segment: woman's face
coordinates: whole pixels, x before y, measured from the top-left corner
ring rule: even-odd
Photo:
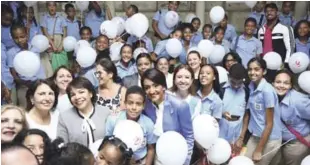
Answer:
[[[104,85],[108,83],[109,81],[113,79],[113,74],[111,73],[106,72],[104,68],[100,65],[96,65],[96,76],[99,82],[99,85]]]
[[[144,109],[144,97],[139,94],[133,93],[127,96],[125,103],[126,108],[128,117],[131,119],[137,119],[140,115],[141,114],[143,109]]]
[[[195,21],[194,20],[192,24],[193,26],[195,31],[198,31],[200,27],[200,21],[196,20]]]
[[[144,75],[143,74],[146,70],[151,68],[152,66],[151,62],[148,58],[144,57],[140,58],[137,62],[137,66],[138,72],[140,75]]]
[[[109,48],[109,41],[106,37],[102,37],[102,36],[98,38],[97,37],[96,44],[96,50],[98,51],[102,51],[108,48]]]
[[[1,142],[11,142],[20,131],[22,130],[24,121],[23,122],[23,117],[19,110],[14,109],[10,109],[5,111],[1,113]]]
[[[162,58],[158,61],[157,65],[157,69],[164,73],[166,76],[168,73],[169,67],[169,63],[167,59],[166,58]]]
[[[127,63],[132,59],[133,55],[132,48],[128,46],[125,46],[122,50],[121,55],[122,61],[126,63]]]
[[[191,86],[193,82],[193,79],[190,72],[186,69],[185,68],[181,69],[176,73],[174,82],[178,89],[182,91],[187,91]]]
[[[223,30],[219,30],[216,34],[215,36],[215,40],[219,42],[223,42],[222,41],[224,37],[224,31]]]
[[[156,103],[158,106],[164,99],[165,89],[166,88],[161,85],[157,84],[155,84],[152,80],[148,79],[144,79],[143,83],[144,89],[148,98],[154,103]]]
[[[190,53],[188,56],[188,65],[194,70],[195,70],[199,69],[201,64],[201,60],[199,56],[195,53]]]
[[[225,67],[227,71],[229,71],[232,65],[236,64],[237,62],[232,55],[228,55],[225,63]]]
[[[54,104],[55,98],[55,94],[53,90],[46,84],[42,84],[37,87],[37,88],[32,99],[31,100],[33,103],[36,109],[43,111],[50,111],[52,108]]]
[[[263,77],[264,73],[264,69],[259,65],[257,61],[255,61],[251,63],[250,64],[248,68],[248,73],[250,80],[256,83],[260,82],[260,81]]]
[[[121,161],[121,153],[120,149],[115,146],[114,146],[110,144],[105,144],[103,148],[99,151],[96,161],[96,165],[121,165],[124,163],[122,162]]]
[[[288,91],[292,88],[291,78],[288,74],[284,73],[280,73],[282,74],[278,74],[275,78],[274,83],[273,81],[273,85],[278,95],[282,96],[286,95]]]
[[[60,91],[64,91],[66,90],[68,85],[72,80],[73,79],[71,74],[68,70],[61,68],[63,69],[60,69],[57,73],[55,81],[55,83],[60,90]]]
[[[91,33],[89,30],[86,29],[82,31],[81,34],[81,40],[85,40],[89,42],[91,39],[92,34]]]
[[[45,145],[44,147],[44,141],[42,136],[34,134],[30,134],[32,135],[28,135],[23,142],[24,147],[25,146],[32,151],[35,156],[36,156],[39,161],[40,164],[42,164],[43,160],[44,149]]]
[[[304,23],[302,23],[298,29],[298,35],[301,37],[308,36],[309,32],[309,28],[308,24]]]
[[[184,40],[189,41],[191,40],[192,36],[192,30],[191,32],[190,28],[185,28],[183,32],[183,36]]]
[[[178,30],[177,31],[173,33],[170,37],[172,38],[181,39],[182,37],[182,31]]]
[[[199,80],[201,84],[201,85],[205,86],[207,85],[211,85],[216,78],[214,72],[214,70],[209,66],[204,66],[203,68],[202,66],[199,76]]]
[[[203,32],[204,39],[210,39],[212,34],[212,29],[208,27],[206,27]]]
[[[70,94],[71,100],[73,106],[80,110],[83,110],[90,106],[92,103],[91,99],[93,96],[93,95],[88,89],[84,88],[72,88],[69,94]]]

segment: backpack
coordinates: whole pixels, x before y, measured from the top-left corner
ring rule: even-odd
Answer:
[[[225,85],[225,82],[221,84],[220,85],[219,97],[223,100],[223,99],[225,92],[226,88],[222,87]],[[243,88],[245,92],[245,98],[244,98],[246,103],[247,103],[250,95],[250,92],[248,87],[244,86]]]

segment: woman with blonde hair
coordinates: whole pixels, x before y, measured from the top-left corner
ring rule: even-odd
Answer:
[[[1,107],[1,143],[7,142],[11,142],[19,132],[23,129],[29,128],[28,127],[28,125],[26,121],[25,115],[25,111],[23,108],[13,105],[6,105]]]

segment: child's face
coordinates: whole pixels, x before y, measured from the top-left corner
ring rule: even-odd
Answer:
[[[67,9],[66,14],[69,16],[67,17],[74,18],[76,14],[75,8],[74,8],[71,7]]]
[[[1,25],[7,27],[11,26],[12,24],[13,19],[13,15],[9,13],[5,13],[5,14],[1,16]]]
[[[108,48],[109,48],[109,42],[107,38],[105,37],[99,37],[96,41],[96,48],[98,51],[102,51]]]
[[[128,18],[132,16],[134,14],[132,9],[133,8],[129,7],[127,8],[125,13]]]
[[[17,29],[11,34],[14,41],[19,47],[23,48],[27,48],[28,44],[27,41],[28,43],[28,36],[25,31],[25,29],[17,28],[19,29]]]
[[[183,37],[184,35],[184,40],[189,41],[190,41],[192,37],[192,33],[191,29],[187,28],[185,30],[184,28],[183,35],[184,33]]]
[[[56,2],[48,2],[47,6],[48,8],[49,14],[51,15],[55,15],[56,13]]]
[[[309,28],[308,24],[304,23],[303,23],[299,26],[298,31],[298,35],[301,37],[308,36],[309,32]]]
[[[171,38],[181,39],[182,35],[182,32],[181,31],[177,31],[171,35]]]
[[[254,31],[256,28],[256,26],[254,22],[250,21],[246,23],[245,28],[245,33],[249,35],[252,35]]]
[[[92,35],[91,34],[89,30],[83,30],[81,33],[81,39],[83,40],[90,41]]]
[[[121,53],[121,57],[123,62],[127,63],[131,60],[133,55],[132,50],[132,48],[128,46],[127,46],[123,48]]]
[[[168,4],[168,9],[171,11],[175,11],[179,8],[177,7],[179,6],[177,1],[173,1]]]
[[[225,28],[226,27],[228,22],[226,18],[225,18],[220,22],[220,26]]]
[[[257,3],[254,8],[255,8],[255,11],[258,12],[262,12],[264,9],[266,2],[264,1],[261,1],[257,2]]]
[[[121,159],[121,151],[117,147],[110,144],[106,144],[99,152],[96,160],[96,164],[99,165],[121,165],[122,163],[120,159]]]
[[[196,20],[192,23],[193,26],[195,31],[199,31],[198,30],[200,27],[200,21]]]
[[[23,17],[23,18],[27,19],[27,14],[28,14],[28,21],[29,20],[33,20],[34,16],[34,11],[32,7],[28,8],[28,13],[27,12],[27,9],[26,9],[21,13]]]
[[[209,39],[211,37],[212,33],[212,29],[208,27],[204,29],[203,33],[204,39]]]
[[[282,12],[285,14],[289,14],[292,10],[292,4],[289,2],[285,2],[284,4],[283,2],[282,8]]]
[[[251,63],[250,64],[248,68],[248,73],[250,80],[256,83],[258,83],[263,77],[264,73],[264,69],[259,65],[257,61],[255,61]]]
[[[216,33],[215,37],[216,41],[221,42],[223,40],[224,36],[224,31],[222,30],[220,30]]]
[[[201,85],[206,86],[211,85],[215,79],[215,77],[214,70],[209,66],[205,66],[203,67],[202,67],[200,72],[199,75],[199,80],[201,84]]]
[[[137,119],[140,115],[144,108],[144,100],[145,98],[139,94],[133,93],[131,94],[129,94],[126,99],[125,104],[127,111],[127,116],[131,119]]]

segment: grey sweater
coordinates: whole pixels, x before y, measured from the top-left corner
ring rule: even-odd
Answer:
[[[64,139],[65,143],[72,142],[76,142],[88,147],[88,140],[92,140],[88,138],[88,136],[87,131],[83,132],[82,130],[83,118],[77,111],[75,108],[60,113],[59,118],[57,129],[57,137],[60,137]],[[92,114],[90,118],[93,122],[95,126],[96,129],[92,131],[93,133],[94,141],[104,138],[105,134],[105,126],[106,120],[110,113],[108,108],[106,107],[96,105],[94,108],[94,113]]]

